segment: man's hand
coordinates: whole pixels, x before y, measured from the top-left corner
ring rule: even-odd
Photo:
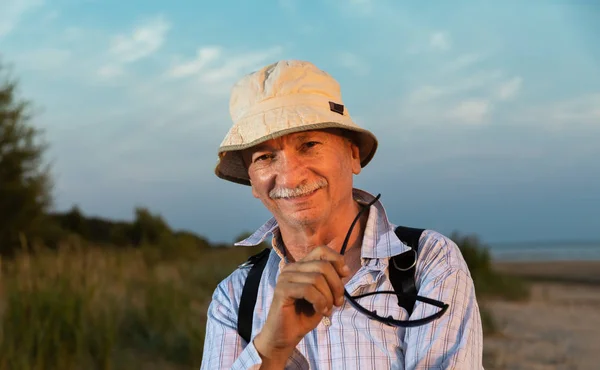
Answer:
[[[341,279],[350,275],[350,270],[345,264],[343,256],[326,246],[321,246],[314,249],[301,260],[286,266],[282,269],[275,288],[273,300],[264,327],[254,340],[254,344],[263,360],[284,365],[287,359],[301,339],[318,325],[322,318],[331,314],[334,305],[339,307],[343,304],[344,286]]]

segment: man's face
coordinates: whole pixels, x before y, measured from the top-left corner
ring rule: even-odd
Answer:
[[[358,147],[345,137],[335,134],[336,130],[319,130],[291,134],[268,141],[245,151],[243,155],[252,185],[252,192],[271,212],[280,224],[297,225],[316,225],[335,216],[334,212],[342,202],[350,200],[352,196],[352,175],[360,173],[361,167]]]

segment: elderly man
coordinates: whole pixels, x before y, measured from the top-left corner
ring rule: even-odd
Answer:
[[[342,101],[339,85],[330,75],[307,62],[291,60],[275,63],[244,77],[232,89],[230,112],[234,123],[220,146],[216,175],[223,179],[251,187],[252,192],[274,216],[239,245],[256,245],[272,235],[272,246],[236,270],[218,285],[208,309],[206,336],[201,369],[482,369],[482,327],[472,279],[460,251],[452,241],[435,231],[398,228],[388,218],[379,197],[353,187],[353,179],[372,159],[378,146],[374,134],[354,124]]]

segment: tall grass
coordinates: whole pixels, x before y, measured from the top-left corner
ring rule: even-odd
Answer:
[[[512,301],[522,301],[528,299],[530,295],[530,287],[527,281],[520,278],[499,273],[493,268],[492,261],[489,251],[489,247],[481,241],[477,235],[463,235],[455,231],[450,237],[459,247],[472,276],[478,301],[480,306],[483,331],[485,335],[492,335],[498,333],[498,327],[486,304],[487,300],[491,298],[502,299]]]
[[[174,258],[174,251],[168,252],[171,258],[164,258],[166,250],[153,247],[123,250],[70,245],[57,251],[41,250],[33,254],[22,253],[11,261],[4,261],[1,274],[2,292],[2,308],[0,346],[0,369],[22,370],[53,369],[121,369],[142,368],[181,369],[200,366],[203,344],[206,308],[216,285],[252,252],[247,249],[223,249],[193,253],[187,251],[182,258]]]
[[[462,235],[455,231],[450,237],[458,246],[468,266],[474,282],[478,298],[498,298],[515,301],[526,300],[529,296],[529,284],[525,280],[512,276],[499,273],[493,268],[488,246],[481,241],[476,235]]]
[[[85,369],[112,370],[139,368],[150,369],[182,369],[197,368],[201,362],[207,306],[216,285],[251,254],[258,252],[262,248],[220,248],[198,249],[182,243],[166,242],[158,246],[144,246],[134,249],[90,245],[75,238],[57,250],[42,249],[19,253],[15,258],[0,264],[0,369],[21,370]],[[478,299],[498,296],[510,299],[522,299],[527,296],[527,288],[520,280],[513,280],[493,272],[489,255],[484,245],[472,236],[464,237],[453,235],[468,264],[475,282]],[[482,314],[485,334],[489,334],[495,331],[493,319],[483,305]]]

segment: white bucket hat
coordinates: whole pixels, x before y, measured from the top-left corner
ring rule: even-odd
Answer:
[[[218,150],[219,159],[215,171],[217,177],[241,184],[250,185],[248,173],[239,151],[287,134],[303,131],[330,128],[339,128],[352,131],[360,152],[361,166],[366,166],[375,154],[378,143],[376,138],[371,132],[360,127],[353,122],[342,100],[339,83],[327,73],[319,69],[311,62],[288,60],[276,62],[246,76],[233,86],[230,99],[230,113],[234,124],[227,133]]]

